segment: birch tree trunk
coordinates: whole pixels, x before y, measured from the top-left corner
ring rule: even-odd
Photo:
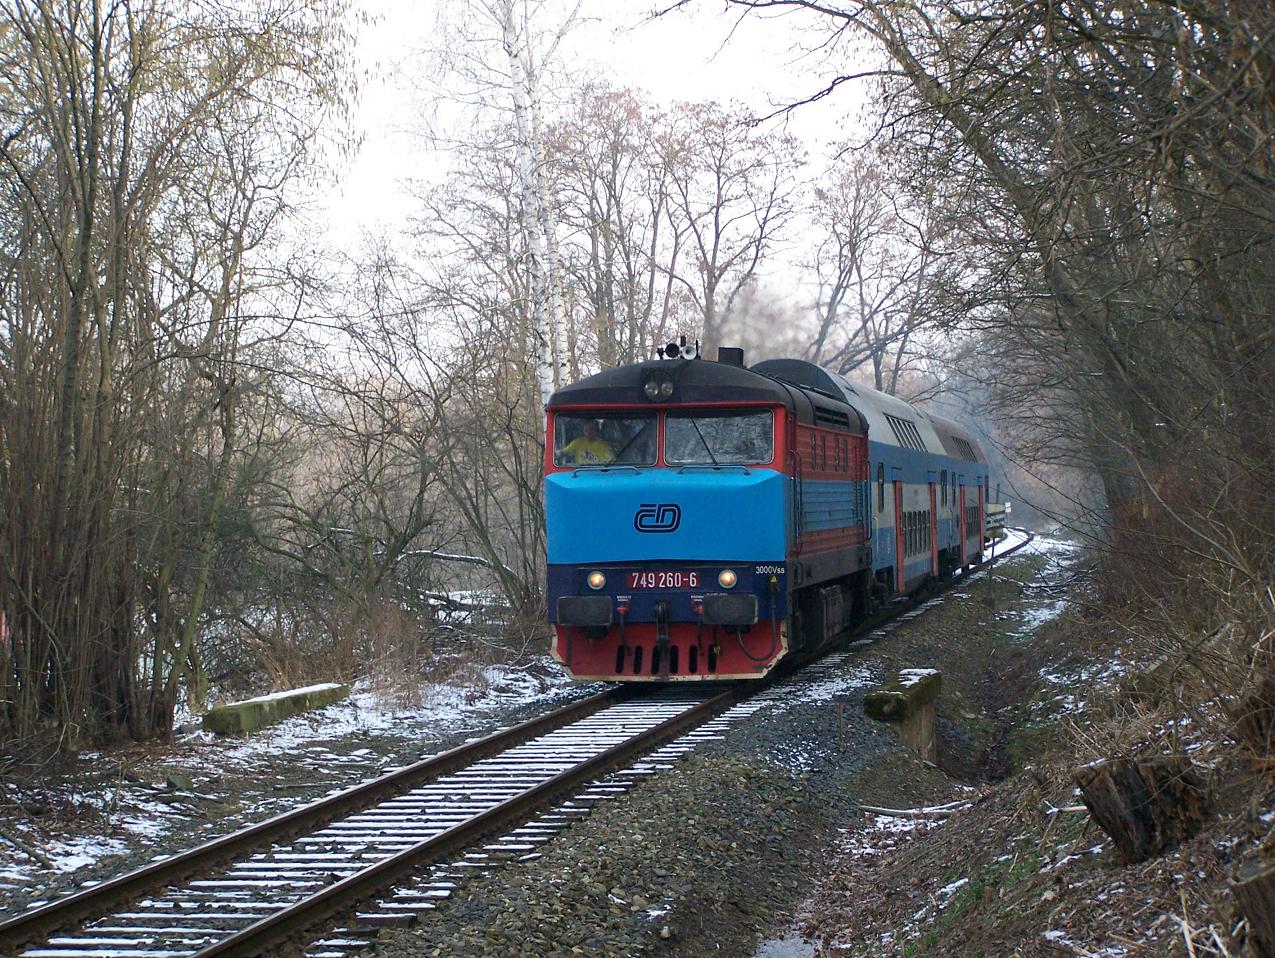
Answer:
[[[559,384],[563,349],[561,345],[560,299],[552,281],[552,257],[549,228],[552,221],[549,213],[541,152],[538,148],[539,112],[535,71],[527,42],[526,22],[519,23],[513,0],[503,0],[498,12],[502,20],[503,44],[510,71],[510,93],[514,112],[522,203],[522,223],[529,261],[531,292],[530,314],[538,347],[536,373],[541,405],[547,404],[549,397]]]
[[[539,71],[531,59],[529,49],[525,44],[523,48],[528,54],[525,72],[529,95],[531,146],[535,164],[536,180],[540,202],[538,211],[541,229],[545,238],[545,260],[549,315],[552,328],[554,361],[553,380],[555,389],[561,386],[565,370],[570,369],[574,375],[578,375],[574,352],[571,346],[564,304],[562,271],[557,232],[557,219],[544,148]]]

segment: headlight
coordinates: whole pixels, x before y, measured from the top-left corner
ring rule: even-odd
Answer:
[[[732,588],[737,584],[738,578],[736,573],[733,570],[727,569],[719,573],[718,580],[720,587],[728,589]]]
[[[664,375],[656,374],[646,381],[643,387],[644,394],[651,401],[667,400],[671,398],[674,390],[673,381]]]
[[[601,571],[592,571],[587,577],[587,583],[589,587],[595,590],[601,589],[606,584],[606,577]]]

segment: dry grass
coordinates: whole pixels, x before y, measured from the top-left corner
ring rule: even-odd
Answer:
[[[1141,667],[1102,689],[1081,678],[1073,691],[1087,701],[1081,712],[1054,717],[1051,725],[1013,728],[1009,738],[1028,736],[1030,762],[1022,771],[985,788],[977,802],[947,819],[944,825],[881,855],[847,861],[818,899],[809,929],[822,937],[821,956],[916,955],[973,956],[1041,956],[1087,954],[1138,956],[1241,956],[1247,930],[1229,889],[1239,863],[1260,855],[1275,858],[1275,833],[1263,818],[1275,796],[1271,775],[1258,766],[1256,751],[1235,738],[1234,696],[1219,693],[1225,682],[1244,676],[1243,626],[1171,635],[1146,628],[1149,621],[1174,614],[1167,607],[1155,614],[1110,603],[1101,611],[1063,617],[1046,627],[1019,667],[1028,676],[1043,667],[1055,674],[1093,674],[1115,658]],[[1075,767],[1098,758],[1185,751],[1212,788],[1213,815],[1198,833],[1144,862],[1124,864],[1073,792]],[[1209,622],[1220,611],[1195,607],[1196,623]],[[1079,658],[1095,663],[1098,669],[1074,671]],[[855,841],[878,841],[870,833]]]

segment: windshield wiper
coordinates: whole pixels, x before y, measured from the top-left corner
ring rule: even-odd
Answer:
[[[692,416],[688,418],[700,439],[714,466],[718,466],[719,464],[714,455],[707,441],[699,427],[696,418]]]
[[[635,432],[606,465],[615,465],[620,464],[621,457],[633,444],[639,436],[643,435],[650,424],[650,419],[636,432]]]

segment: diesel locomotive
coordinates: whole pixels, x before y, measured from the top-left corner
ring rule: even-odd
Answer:
[[[555,392],[548,403],[545,468],[549,615],[554,628],[553,656],[576,678],[633,681],[754,679],[766,675],[789,651],[813,648],[865,616],[873,606],[981,559],[986,538],[988,466],[976,440],[957,424],[799,359],[767,360],[746,369],[741,349],[721,349],[717,361],[665,357],[601,372]]]

